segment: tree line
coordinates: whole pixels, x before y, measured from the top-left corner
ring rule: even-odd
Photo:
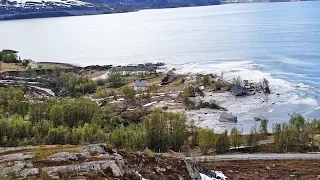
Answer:
[[[19,60],[17,55],[13,53],[8,53],[0,52],[0,61],[6,63],[21,63],[21,60]]]
[[[311,148],[312,151],[315,144],[320,144],[320,139],[315,135],[320,134],[320,120],[316,120],[316,119],[309,121],[305,120],[305,118],[299,114],[292,114],[290,118],[288,123],[278,124],[275,125],[273,131],[275,144],[278,151],[281,152],[287,152],[303,150],[307,149],[308,150]]]

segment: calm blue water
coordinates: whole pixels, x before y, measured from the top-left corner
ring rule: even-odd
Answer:
[[[277,89],[286,92],[296,92],[299,96],[313,98],[316,102],[311,103],[312,107],[307,110],[310,117],[316,116],[320,117],[319,103],[320,95],[320,2],[293,2],[291,3],[265,3],[235,4],[215,6],[171,9],[151,10],[121,14],[75,17],[22,20],[0,22],[0,48],[10,48],[19,50],[22,58],[29,58],[39,61],[53,61],[73,63],[78,65],[101,64],[122,64],[160,61],[180,67],[182,71],[202,70],[207,71],[225,71],[232,69],[229,73],[237,72],[257,79],[266,76]],[[286,81],[276,81],[281,79]]]

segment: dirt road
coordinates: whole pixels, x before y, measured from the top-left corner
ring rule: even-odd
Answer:
[[[297,154],[299,153],[293,154],[284,154],[269,153],[265,154],[238,154],[226,155],[206,156],[202,156],[194,157],[190,158],[192,159],[196,162],[201,162],[220,161],[235,161],[258,160],[320,160],[320,153],[315,153]]]
[[[228,161],[206,162],[198,163],[202,168],[210,170],[215,170],[222,171],[228,178],[228,180],[303,180],[320,180],[320,160],[246,160],[244,161]]]

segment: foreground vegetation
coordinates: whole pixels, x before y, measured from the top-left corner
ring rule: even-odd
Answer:
[[[168,112],[158,109],[152,111],[142,108],[125,111],[116,105],[108,103],[102,107],[99,106],[94,102],[87,98],[81,97],[58,99],[59,98],[28,99],[24,91],[19,88],[9,87],[0,89],[0,146],[16,146],[50,144],[79,144],[107,142],[117,148],[121,148],[131,150],[141,150],[148,148],[157,152],[163,152],[168,150],[183,151],[199,147],[204,154],[213,151],[220,153],[227,152],[230,147],[234,147],[247,146],[253,149],[257,148],[260,140],[264,139],[269,135],[267,131],[267,120],[261,120],[261,124],[259,129],[252,129],[251,133],[246,135],[242,134],[238,129],[233,128],[231,132],[216,133],[212,130],[199,128],[192,124],[186,124],[186,116],[182,114]],[[320,143],[317,134],[320,134],[320,120],[306,121],[301,115],[293,114],[287,124],[275,124],[273,134],[277,151],[282,152],[296,151],[302,148],[306,148],[312,144]],[[69,78],[67,85],[71,93],[79,93],[86,90],[86,85],[76,88],[78,83],[85,82],[74,78]],[[126,98],[131,101],[132,96],[126,96]]]

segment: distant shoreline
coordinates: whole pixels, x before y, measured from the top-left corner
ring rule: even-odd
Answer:
[[[46,65],[58,67],[65,69],[79,68],[79,66],[72,64],[67,63],[51,62],[37,62],[38,66],[39,65],[45,66]]]
[[[116,12],[98,11],[78,11],[74,10],[76,11],[61,11],[43,12],[36,12],[26,13],[12,14],[8,14],[0,15],[0,21],[14,20],[29,19],[48,18],[61,17],[78,16],[95,15],[108,14],[119,13],[123,13],[121,12]]]
[[[169,9],[178,8],[191,7],[212,6],[229,4],[250,3],[271,3],[271,1],[245,2],[246,1],[240,2],[224,2],[216,1],[220,3],[215,4],[197,5],[170,6],[170,5],[163,7],[148,7],[134,8],[125,10],[121,9],[115,10],[83,10],[70,10],[48,11],[39,12],[19,13],[14,13],[0,14],[0,21],[14,20],[27,19],[50,18],[59,17],[80,16],[96,15],[111,14],[124,13],[141,11],[141,10],[162,9]],[[298,1],[284,1],[278,0],[280,1],[272,1],[273,2],[300,2]],[[308,0],[311,1],[313,0]]]

